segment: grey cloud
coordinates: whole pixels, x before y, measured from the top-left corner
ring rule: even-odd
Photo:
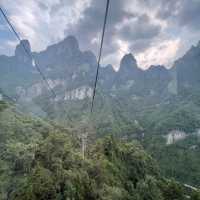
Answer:
[[[194,29],[199,29],[200,27],[200,22],[199,24],[200,18],[200,0],[167,0],[169,1],[164,0],[160,0],[158,12],[157,11],[157,16],[158,18],[166,20],[175,26],[180,27],[186,27]],[[153,2],[156,0],[147,0]]]
[[[42,2],[38,2],[38,5],[40,9],[44,10],[48,10],[48,6]]]
[[[159,34],[161,30],[161,26],[160,25],[156,25],[152,23],[151,24],[150,18],[146,15],[140,15],[142,16],[138,16],[134,21],[129,23],[122,27],[120,34],[123,38],[123,39],[131,41],[135,40],[146,39],[150,39],[155,37]]]
[[[171,17],[176,17],[177,13],[177,10],[178,12],[180,8],[180,4],[182,0],[167,0],[169,1],[164,0],[160,0],[159,9],[157,15],[157,17],[163,19],[167,19]]]
[[[103,55],[106,55],[111,54],[119,48],[119,46],[115,40],[116,39],[109,40],[111,39],[107,38],[105,40],[105,44],[106,44],[108,45],[104,45]]]
[[[146,15],[137,13],[129,12],[125,10],[125,6],[129,1],[116,0],[111,2],[111,4],[109,12],[104,47],[104,55],[108,55],[118,51],[120,46],[116,42],[116,38],[128,42],[130,46],[130,50],[134,49],[134,52],[137,52],[146,48],[150,46],[151,40],[157,36],[161,32],[161,27],[152,23],[150,18]],[[84,12],[82,18],[77,25],[71,27],[65,31],[66,35],[72,34],[76,36],[81,43],[82,48],[88,48],[92,49],[96,53],[98,53],[98,45],[91,42],[94,37],[99,41],[102,28],[104,15],[105,11],[106,0],[93,0],[91,4]],[[125,19],[127,20],[136,19],[134,22],[126,25],[120,30],[116,29],[116,25],[122,25]]]
[[[92,43],[92,39],[96,38],[100,41],[100,34],[101,34],[104,17],[105,11],[106,0],[93,0],[90,7],[89,7],[84,11],[83,16],[83,17],[76,26],[69,27],[66,31],[66,35],[71,34],[72,34],[76,35],[79,40],[82,41],[82,46],[86,47],[86,48],[90,47],[94,47],[96,52],[97,50]],[[113,50],[116,46],[115,42],[112,41],[116,33],[115,27],[117,24],[122,22],[124,18],[128,18],[132,16],[132,13],[124,11],[124,2],[120,0],[111,1],[111,3],[108,18],[106,32],[105,40],[105,44],[109,44],[109,47],[104,47],[108,49],[109,49],[113,48]]]
[[[194,29],[200,29],[200,1],[198,0],[193,0],[187,1],[189,0],[184,0],[181,5],[181,7],[179,11],[178,18],[179,22],[181,26],[186,26],[190,27]]]
[[[134,53],[132,54],[138,53],[143,51],[152,45],[152,39],[139,39],[141,40],[132,41],[132,42],[129,47],[130,51]]]
[[[101,27],[103,20],[105,12],[105,10],[106,0],[100,0],[102,1],[97,0],[93,0],[90,7],[86,9],[82,16],[84,16],[82,20],[80,20],[79,25],[81,27],[83,26],[89,28],[91,32],[92,31],[99,30]],[[119,0],[115,0],[114,3],[111,1],[108,18],[108,24],[107,28],[112,27],[117,23],[123,20],[123,18],[130,15],[132,13],[128,13],[123,10],[124,4],[123,6],[123,1]]]
[[[73,7],[73,5],[74,5],[76,1],[66,0],[59,0],[59,2],[51,7],[50,11],[50,15],[52,16],[56,15],[58,11],[64,7],[68,6]]]

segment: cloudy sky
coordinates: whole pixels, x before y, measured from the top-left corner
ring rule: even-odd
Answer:
[[[110,0],[110,7],[106,32],[103,56],[103,63],[106,64],[112,63],[117,69],[120,60],[124,54],[131,52],[136,58],[140,67],[145,68],[151,65],[163,64],[168,67],[172,66],[173,61],[184,54],[192,45],[196,45],[200,39],[200,0]],[[34,51],[40,51],[44,49],[49,45],[59,41],[68,35],[74,35],[79,40],[81,50],[91,49],[97,55],[98,52],[103,21],[105,10],[106,0],[14,0],[0,0],[0,4],[11,20],[21,37],[29,40]],[[10,33],[1,15],[0,20],[0,54],[12,55],[17,42],[13,34]]]

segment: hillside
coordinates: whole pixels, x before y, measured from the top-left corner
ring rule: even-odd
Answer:
[[[14,106],[4,102],[0,100],[0,145],[1,149],[0,156],[0,189],[1,187],[0,194],[1,199],[6,199],[7,194],[12,188],[15,184],[21,181],[21,175],[17,173],[19,169],[23,170],[23,174],[31,167],[31,163],[34,155],[33,153],[36,147],[39,142],[44,136],[44,135],[48,133],[51,128],[49,124],[42,121],[38,119],[33,119],[27,116],[16,110]]]
[[[7,107],[0,111],[0,138],[1,151],[0,158],[0,182],[1,186],[0,195],[1,199],[19,200],[70,199],[82,200],[91,199],[103,199],[107,200],[116,199],[136,199],[141,200],[150,199],[167,200],[178,199],[182,200],[185,199],[186,192],[182,186],[174,181],[165,179],[161,177],[157,164],[143,149],[136,141],[128,142],[118,140],[111,136],[106,137],[90,143],[87,149],[84,160],[81,151],[80,141],[70,136],[69,132],[63,132],[62,128],[56,127],[38,119],[32,119],[17,112],[14,108],[7,104]],[[199,199],[197,191],[196,193],[189,193],[194,200]]]

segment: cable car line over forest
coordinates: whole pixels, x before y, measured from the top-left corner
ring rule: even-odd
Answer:
[[[102,55],[102,53],[104,38],[105,32],[107,20],[109,8],[110,0],[107,0],[105,15],[103,27],[101,42],[100,47],[98,59],[97,69],[96,74],[94,87],[93,92],[92,100],[91,109],[91,113],[93,112],[94,102],[96,93],[96,89],[98,80],[99,73],[100,63]]]

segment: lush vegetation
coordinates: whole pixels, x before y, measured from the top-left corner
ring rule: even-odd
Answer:
[[[172,180],[163,179],[160,174],[159,169],[155,161],[146,153],[138,142],[127,142],[116,139],[112,136],[108,136],[102,139],[95,141],[91,140],[88,144],[84,159],[81,150],[81,143],[77,136],[72,135],[66,130],[54,124],[53,125],[37,119],[32,119],[16,111],[15,108],[8,106],[7,109],[0,112],[0,144],[1,148],[0,159],[0,199],[19,200],[87,200],[85,199],[104,200],[134,200],[143,200],[150,199],[167,200],[178,199],[182,200],[186,198],[186,194],[184,188],[179,184]],[[199,195],[196,191],[194,194],[190,194],[193,200],[199,199]]]
[[[146,149],[158,162],[161,170],[161,174],[166,177],[170,178],[174,178],[179,181],[183,183],[191,184],[191,185],[199,187],[200,183],[200,167],[199,169],[200,163],[200,140],[198,136],[196,136],[192,135],[183,140],[170,145],[166,145],[166,143],[165,139],[160,137],[161,136],[154,136],[146,138],[143,142],[144,145]]]
[[[0,149],[1,147],[0,156],[0,198],[4,199],[7,192],[9,193],[9,187],[15,187],[15,184],[20,181],[22,177],[17,173],[18,169],[22,167],[22,162],[23,164],[24,172],[31,168],[31,160],[34,155],[34,149],[36,148],[37,144],[43,137],[47,133],[48,133],[51,126],[47,123],[45,123],[40,120],[33,119],[29,117],[25,116],[18,111],[16,111],[15,107],[11,106],[4,102],[1,102],[0,121]]]
[[[0,101],[0,112],[1,112],[7,108],[7,104],[3,101]]]

